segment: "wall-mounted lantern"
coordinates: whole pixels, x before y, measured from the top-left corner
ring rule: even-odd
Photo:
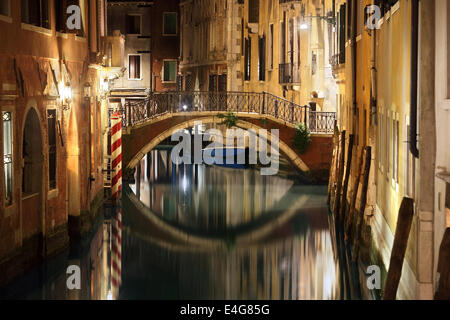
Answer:
[[[72,100],[72,89],[69,83],[60,83],[59,94],[60,92],[60,100],[64,111],[65,110],[69,110],[70,108],[70,104]]]
[[[90,100],[91,96],[91,85],[89,83],[85,83],[83,91],[83,95],[85,99],[86,100]]]

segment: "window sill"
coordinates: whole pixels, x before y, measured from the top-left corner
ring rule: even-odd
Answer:
[[[59,37],[66,39],[68,39],[68,35],[67,33],[59,32],[55,32],[56,36]]]
[[[59,191],[57,188],[55,189],[49,190],[47,197],[47,200],[50,200],[54,198],[58,197]]]
[[[12,216],[16,208],[16,206],[14,202],[13,203],[4,207],[4,216],[2,217],[7,218],[11,216]]]
[[[176,37],[179,35],[177,34],[162,34],[162,36],[167,37]]]
[[[176,80],[174,81],[161,81],[161,83],[166,84],[176,84]]]
[[[51,36],[53,35],[53,31],[50,29],[29,24],[25,23],[21,23],[21,26],[22,30],[26,30],[36,32],[47,36]]]
[[[38,193],[34,193],[30,194],[23,194],[22,199],[22,200],[26,200],[37,196],[40,194]]]
[[[0,14],[0,21],[2,21],[8,23],[12,23],[13,19],[12,21],[12,17],[3,15]]]
[[[441,108],[445,111],[450,111],[450,99],[445,99],[447,100],[442,100],[439,104]]]
[[[78,41],[83,42],[87,42],[87,41],[86,37],[80,36],[75,36],[75,40]]]
[[[142,81],[143,79],[142,78],[136,79],[132,79],[128,78],[129,81]]]

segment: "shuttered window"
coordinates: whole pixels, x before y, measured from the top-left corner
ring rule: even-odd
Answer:
[[[266,60],[266,38],[264,34],[263,36],[259,38],[259,62],[258,66],[259,80],[261,81],[265,81]]]
[[[129,58],[129,79],[141,79],[141,56],[139,55],[130,55]]]

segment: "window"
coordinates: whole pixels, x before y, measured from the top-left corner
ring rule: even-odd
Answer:
[[[2,112],[3,132],[3,144],[4,178],[5,202],[6,205],[11,205],[13,201],[13,188],[12,184],[13,180],[13,131],[12,112]]]
[[[56,110],[52,109],[47,111],[48,127],[48,156],[49,178],[49,189],[56,189],[56,172],[57,162],[56,129]]]
[[[132,80],[141,80],[141,56],[139,55],[129,55],[129,79]]]
[[[22,22],[44,28],[50,29],[49,0],[22,0],[21,5],[22,3],[21,10],[22,18]]]
[[[296,30],[297,38],[297,61],[296,66],[298,67],[300,66],[301,54],[301,36],[300,29],[301,21],[299,16],[297,19],[297,32]],[[299,67],[298,70],[296,71],[299,71]]]
[[[167,36],[176,35],[177,35],[177,13],[175,12],[167,12],[163,14],[163,35]]]
[[[0,0],[0,15],[9,16],[10,16],[10,0]]]
[[[280,25],[280,38],[281,43],[280,48],[280,56],[279,61],[280,59],[280,64],[284,64],[285,63],[286,45],[286,12],[284,12],[284,16],[283,20]]]
[[[259,21],[259,0],[249,0],[249,4],[248,15],[249,13],[248,22],[251,23],[258,23]]]
[[[409,148],[404,148],[407,155],[406,156],[407,161],[406,166],[406,182],[405,186],[406,195],[411,198],[414,198],[415,194],[415,159],[414,157],[409,150]],[[410,130],[410,126],[408,124],[407,126],[407,136],[409,137]]]
[[[258,66],[259,78],[260,81],[265,81],[266,57],[265,58],[266,52],[266,39],[265,35],[259,38],[259,62]]]
[[[60,0],[54,1],[55,11],[55,28],[57,32],[65,33],[66,32],[75,33],[79,36],[84,36],[83,26],[83,22],[81,20],[81,29],[77,30],[77,29],[72,30],[68,29],[66,23],[68,18],[71,14],[67,15],[67,7],[74,5],[80,7],[80,0]],[[83,20],[83,12],[81,18]]]
[[[177,61],[175,60],[164,60],[163,73],[163,82],[176,82],[177,68]]]
[[[244,32],[245,27],[244,26],[244,19],[241,19],[241,56],[244,56],[244,39],[245,41]]]
[[[133,15],[131,14],[126,16],[126,33],[129,34],[135,35],[139,35],[141,34],[141,30],[142,24],[141,26],[142,20],[142,16],[140,15]]]
[[[394,119],[392,121],[392,154],[393,168],[392,177],[394,182],[398,183],[399,179],[398,173],[399,155],[399,121]]]
[[[385,117],[385,127],[384,125],[385,133],[385,148],[384,146],[385,154],[385,163],[386,173],[386,177],[388,177],[390,172],[390,146],[390,124],[389,111],[386,111],[387,113]]]
[[[245,51],[244,64],[245,62],[244,71],[244,79],[245,81],[249,81],[251,78],[251,38],[247,38],[246,40],[245,38]]]
[[[352,6],[354,1],[353,0],[349,0],[347,3],[347,39],[350,39],[352,35],[351,31],[352,19]]]
[[[378,117],[378,121],[377,130],[378,128],[377,139],[378,142],[377,147],[377,151],[378,165],[381,171],[383,171],[382,168],[382,160],[381,162],[382,156],[382,144],[383,138],[382,140],[383,134],[382,126],[383,120],[382,115],[380,112]]]
[[[273,24],[271,24],[269,30],[269,67],[272,71],[274,62],[273,57],[274,40],[273,35],[274,37],[274,28]]]
[[[339,31],[338,36],[339,42],[338,40],[339,48],[339,64],[345,63],[345,35],[345,31],[346,11],[346,4],[342,4],[340,8],[339,17]]]

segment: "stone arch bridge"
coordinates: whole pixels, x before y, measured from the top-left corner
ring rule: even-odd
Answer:
[[[202,121],[202,123],[221,123],[223,119],[217,115],[232,111],[238,118],[236,126],[245,129],[267,129],[270,134],[270,129],[278,129],[280,151],[286,156],[303,172],[309,172],[310,176],[315,177],[313,180],[326,182],[331,163],[333,136],[336,114],[332,112],[313,111],[307,106],[301,106],[293,102],[265,92],[261,93],[239,92],[163,92],[153,93],[145,99],[134,102],[128,102],[120,110],[123,116],[122,160],[125,176],[134,168],[142,157],[162,141],[171,136],[173,132],[193,126],[195,121]],[[311,143],[306,153],[300,154],[292,145],[296,123],[302,123],[308,127],[311,133]],[[111,113],[117,110],[110,110]]]

